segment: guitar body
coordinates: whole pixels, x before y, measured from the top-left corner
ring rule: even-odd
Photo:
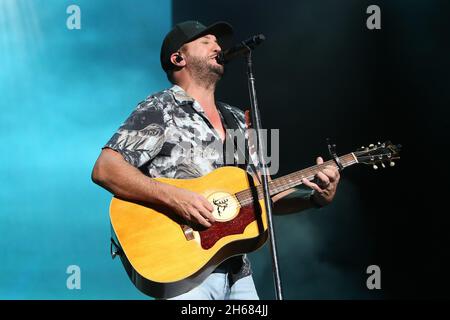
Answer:
[[[243,170],[236,167],[222,167],[202,177],[193,179],[175,179],[159,178],[155,180],[202,194],[213,204],[216,221],[210,228],[188,226],[184,220],[163,208],[125,201],[114,197],[110,205],[110,216],[113,236],[118,246],[122,262],[131,280],[138,289],[148,295],[159,298],[169,298],[187,292],[200,284],[218,265],[229,257],[253,251],[263,245],[267,237],[267,224],[263,200],[242,202],[242,207],[235,194],[254,186],[254,180]],[[254,199],[259,199],[255,194]]]

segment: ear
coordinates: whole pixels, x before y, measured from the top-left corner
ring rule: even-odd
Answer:
[[[180,68],[185,66],[186,64],[185,60],[181,54],[182,53],[176,52],[170,56],[170,59],[171,63]]]

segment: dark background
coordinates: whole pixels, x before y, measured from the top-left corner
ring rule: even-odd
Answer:
[[[394,298],[426,298],[449,297],[449,265],[448,171],[446,157],[449,120],[449,21],[450,3],[446,1],[368,1],[356,0],[336,1],[328,0],[242,1],[232,0],[224,2],[173,0],[173,23],[189,20],[198,20],[207,25],[218,20],[226,20],[234,26],[236,42],[262,32],[268,39],[253,53],[258,98],[264,128],[280,128],[280,175],[312,165],[316,155],[328,157],[325,138],[330,137],[337,145],[338,154],[348,153],[363,145],[388,140],[403,145],[401,157],[394,168],[375,170],[365,166],[356,166],[344,170],[336,199],[332,205],[319,211],[275,218],[285,299]],[[249,107],[244,59],[231,62],[218,89],[218,98],[245,109]],[[274,294],[269,251],[266,245],[264,249],[251,254],[255,280],[261,298],[272,299]],[[381,267],[381,290],[368,290],[366,286],[366,267],[373,264]],[[367,7],[373,3],[381,8],[381,30],[370,30],[366,28]]]

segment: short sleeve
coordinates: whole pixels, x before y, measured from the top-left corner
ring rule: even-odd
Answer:
[[[103,148],[110,148],[120,153],[124,158],[128,162],[132,165],[139,168],[155,157],[160,151],[165,140],[165,125],[163,115],[162,106],[156,98],[150,98],[140,103],[127,119],[120,127]]]

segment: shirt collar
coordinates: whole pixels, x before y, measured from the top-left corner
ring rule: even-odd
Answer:
[[[187,106],[192,106],[193,109],[199,113],[204,114],[204,110],[203,109],[200,105],[195,99],[188,95],[184,89],[177,85],[173,85],[169,90],[173,93],[174,98],[177,102],[179,106],[184,106],[189,105]]]
[[[175,99],[179,104],[193,103],[196,101],[186,93],[181,87],[177,85],[174,85],[168,90],[172,92]]]

